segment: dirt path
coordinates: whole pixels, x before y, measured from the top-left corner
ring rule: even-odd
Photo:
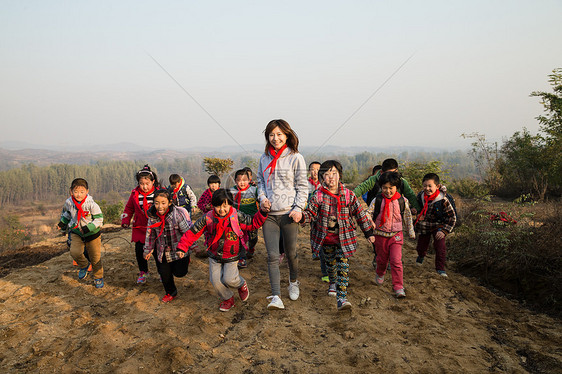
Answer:
[[[207,260],[193,257],[188,276],[178,280],[179,298],[168,304],[162,304],[163,287],[153,274],[147,284],[139,286],[135,282],[136,268],[133,249],[123,238],[130,239],[130,231],[104,234],[105,250],[103,256],[106,285],[102,290],[95,289],[90,280],[78,281],[68,252],[41,264],[15,271],[0,280],[0,372],[115,373],[195,372],[236,373],[330,373],[335,372],[456,373],[508,372],[562,373],[562,326],[559,320],[530,312],[478,285],[475,281],[452,272],[449,279],[442,279],[433,272],[431,256],[421,268],[414,265],[415,254],[411,242],[404,249],[404,275],[407,299],[394,299],[388,280],[381,288],[374,285],[370,245],[362,238],[356,256],[351,260],[350,289],[351,312],[337,312],[334,298],[327,297],[325,284],[320,281],[319,263],[310,260],[307,230],[301,230],[299,243],[301,296],[296,302],[289,301],[286,288],[288,269],[282,265],[283,294],[286,310],[268,312],[266,308],[269,288],[265,250],[260,236],[255,260],[241,272],[249,284],[251,294],[248,303],[239,302],[229,313],[218,312],[218,299],[208,280]],[[64,248],[64,240],[60,237],[40,244]],[[151,262],[151,270],[155,275],[155,265]]]

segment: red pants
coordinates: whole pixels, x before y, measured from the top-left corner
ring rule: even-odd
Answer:
[[[375,248],[377,256],[376,261],[377,265],[376,272],[379,277],[381,277],[385,274],[388,262],[390,261],[393,288],[395,291],[403,288],[403,279],[402,254],[403,234],[399,233],[389,238],[377,235],[375,237]]]
[[[445,270],[446,256],[447,251],[446,247],[445,238],[438,240],[435,239],[435,232],[430,234],[418,234],[417,251],[419,256],[424,257],[426,256],[431,238],[433,235],[433,245],[436,253],[435,258],[435,266],[436,270]]]

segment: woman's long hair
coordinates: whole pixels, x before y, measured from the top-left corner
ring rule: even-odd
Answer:
[[[269,139],[269,134],[277,127],[286,135],[287,139],[286,141],[287,147],[291,149],[292,153],[298,153],[299,140],[297,135],[286,121],[282,119],[277,119],[269,122],[264,131],[266,143],[265,149],[265,153],[269,155],[269,148],[270,144]]]

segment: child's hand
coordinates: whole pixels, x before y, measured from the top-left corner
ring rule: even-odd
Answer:
[[[302,212],[293,210],[289,213],[289,217],[293,219],[294,222],[299,223],[302,218]]]
[[[261,201],[263,202],[260,203],[260,207],[263,211],[268,212],[270,211],[271,207],[271,203],[267,198]]]
[[[440,240],[444,238],[445,238],[445,233],[442,231],[437,231],[436,235],[435,233],[435,238],[436,240]]]
[[[151,252],[147,252],[149,253],[144,255],[145,260],[149,260],[151,256],[153,251],[149,251]]]
[[[375,236],[370,236],[366,239],[371,243],[374,244],[375,242]]]
[[[125,223],[121,224],[121,227],[126,229],[129,228],[129,224],[123,224]]]
[[[176,253],[177,255],[180,259],[185,257],[186,254],[182,251],[181,250],[177,250]]]
[[[213,208],[211,204],[207,204],[205,207],[205,210],[209,211]]]
[[[417,215],[417,209],[413,208],[411,208],[411,212],[414,216]]]

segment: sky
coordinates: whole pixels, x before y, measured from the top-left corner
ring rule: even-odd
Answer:
[[[200,145],[213,147],[265,143],[263,131],[270,120],[280,118],[287,120],[298,135],[302,146],[420,146],[452,149],[468,147],[470,142],[459,135],[477,131],[498,142],[524,127],[535,133],[539,128],[535,118],[544,111],[537,98],[528,96],[533,90],[549,91],[548,73],[562,66],[562,1],[282,1],[153,1],[0,1],[0,142],[26,142],[38,145],[84,146],[130,142],[146,147],[184,149]]]

